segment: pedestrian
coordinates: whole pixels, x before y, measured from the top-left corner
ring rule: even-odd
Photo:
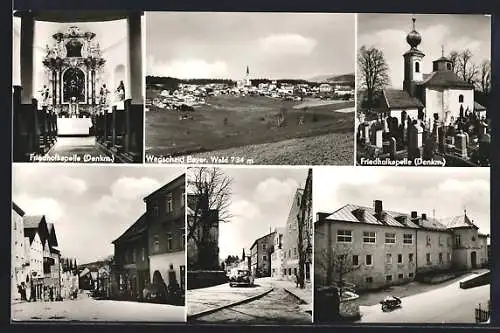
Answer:
[[[52,303],[54,300],[54,298],[53,287],[50,287],[49,292],[49,298]]]

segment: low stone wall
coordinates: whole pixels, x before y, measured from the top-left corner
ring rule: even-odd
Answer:
[[[223,284],[228,282],[228,279],[224,271],[187,271],[187,288],[188,290],[208,287]]]
[[[448,274],[443,274],[431,276],[427,276],[422,278],[422,282],[430,284],[436,284],[444,282],[452,279],[462,274],[454,273],[446,273]]]
[[[487,272],[482,274],[465,281],[461,282],[460,283],[460,288],[462,289],[466,289],[480,286],[485,285],[491,283],[491,272],[489,271]]]

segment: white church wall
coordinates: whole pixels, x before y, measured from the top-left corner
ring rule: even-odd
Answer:
[[[469,107],[469,111],[472,112],[474,104],[474,93],[473,89],[449,89],[448,91],[447,102],[449,109],[456,120],[460,113],[460,105],[464,105],[463,106],[464,113]],[[459,96],[463,94],[463,103],[459,103]]]
[[[444,114],[443,110],[444,106],[444,102],[445,100],[443,94],[443,90],[438,88],[425,88],[425,99],[426,103],[425,108],[426,118],[433,120],[434,118],[434,114],[438,114],[440,120],[444,120]]]

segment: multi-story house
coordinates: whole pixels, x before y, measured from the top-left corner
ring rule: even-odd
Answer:
[[[219,266],[219,212],[216,210],[209,210],[205,217],[201,217],[201,203],[198,196],[192,194],[188,194],[187,198],[188,204],[187,209],[188,229],[187,250],[188,270],[217,270]],[[189,234],[190,227],[194,229],[191,237]],[[199,248],[200,245],[203,249],[201,252]]]
[[[299,225],[300,211],[304,190],[299,188],[296,192],[292,201],[284,232],[283,247],[283,274],[285,278],[295,281],[296,279],[296,275],[299,271],[299,246],[302,246],[299,243]]]
[[[114,294],[126,299],[136,299],[142,297],[142,290],[150,284],[149,263],[148,245],[149,243],[147,228],[147,214],[145,213],[137,219],[135,223],[131,226],[119,237],[112,242],[114,244],[113,271],[112,289]]]
[[[23,219],[25,242],[25,257],[29,259],[29,265],[28,269],[29,275],[26,279],[27,289],[27,299],[39,300],[43,300],[44,272],[44,247],[40,235],[38,226],[41,219],[45,220],[44,217],[36,216],[29,216],[25,215]]]
[[[319,213],[314,233],[315,284],[326,285],[340,282],[354,284],[358,290],[379,288],[394,284],[407,282],[415,279],[417,275],[423,275],[433,272],[439,272],[455,268],[460,269],[472,268],[487,262],[486,235],[477,234],[477,227],[468,219],[467,215],[440,220],[428,217],[425,213],[418,215],[417,210],[408,214],[384,210],[381,200],[374,200],[374,207],[365,207],[349,204],[332,213]],[[462,238],[465,233],[468,243],[458,245],[457,240]]]
[[[12,246],[11,259],[11,296],[12,300],[21,298],[21,295],[18,291],[18,287],[24,282],[26,285],[26,280],[29,279],[29,257],[27,257],[27,252],[25,248],[24,226],[23,219],[25,212],[13,202],[12,204],[11,227],[11,242]]]
[[[144,198],[146,205],[147,212],[146,212],[148,231],[149,265],[150,277],[151,281],[156,272],[160,273],[167,286],[174,282],[170,277],[169,271],[175,272],[175,278],[177,283],[185,290],[185,270],[186,266],[185,249],[185,175],[183,174]]]
[[[270,232],[270,233],[254,241],[254,242],[250,248],[251,255],[250,256],[250,261],[251,271],[254,276],[258,278],[261,277],[271,277],[271,256],[274,251],[274,246],[275,232]]]
[[[78,272],[76,264],[76,260],[65,258],[61,258],[60,272],[61,280],[61,296],[64,300],[70,297],[72,292],[79,289],[79,279]]]
[[[274,233],[274,250],[271,256],[271,277],[279,279],[283,278],[284,274],[283,257],[283,242],[284,228],[275,228]]]
[[[308,169],[308,174],[304,188],[303,194],[301,200],[301,204],[299,214],[300,214],[299,221],[303,220],[301,245],[298,245],[301,247],[304,254],[304,277],[306,282],[311,282],[311,269],[313,265],[313,225],[312,202],[312,169]]]

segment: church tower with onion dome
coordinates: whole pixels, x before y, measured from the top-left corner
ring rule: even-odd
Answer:
[[[403,89],[409,93],[409,95],[415,97],[416,83],[423,81],[422,60],[425,54],[417,48],[421,41],[421,35],[417,32],[415,28],[415,23],[416,19],[414,16],[412,19],[413,25],[413,29],[408,34],[406,38],[407,43],[410,45],[410,49],[404,53],[404,74]]]

